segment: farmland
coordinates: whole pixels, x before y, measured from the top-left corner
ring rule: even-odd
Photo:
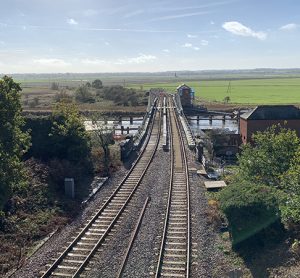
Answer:
[[[271,79],[239,79],[230,81],[231,85],[229,89],[229,80],[213,80],[187,81],[186,83],[195,90],[195,95],[197,99],[210,102],[222,102],[226,96],[230,96],[230,103],[249,105],[260,104],[300,104],[300,78],[273,78]],[[176,88],[181,82],[175,82],[147,83],[142,85],[144,90],[152,88],[162,88],[170,92],[174,92]],[[140,89],[141,85],[133,83],[127,86]]]
[[[50,89],[52,81],[59,83],[60,88],[64,88],[72,95],[78,86],[88,81],[90,82],[97,78],[101,79],[104,86],[120,85],[129,88],[133,88],[146,91],[152,88],[161,88],[168,92],[175,92],[177,86],[183,83],[185,83],[194,89],[197,102],[210,106],[224,106],[223,102],[225,97],[229,97],[229,102],[225,106],[251,106],[259,104],[300,104],[300,71],[270,70],[253,71],[240,71],[228,72],[224,71],[200,72],[177,72],[177,77],[174,76],[174,72],[150,73],[135,73],[79,74],[62,74],[18,75],[13,76],[17,82],[20,82],[23,88],[23,100],[31,100],[35,97],[39,97],[40,101],[38,108],[43,109],[49,108],[52,99],[56,92]],[[101,104],[85,106],[84,109],[101,109]],[[102,106],[107,108],[107,103],[103,103]]]

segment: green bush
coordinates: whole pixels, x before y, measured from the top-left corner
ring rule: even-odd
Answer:
[[[76,101],[84,103],[91,103],[95,102],[95,99],[88,86],[84,85],[82,85],[76,90],[75,95],[75,97]]]
[[[253,134],[254,145],[248,145],[244,146],[242,154],[238,158],[239,167],[238,170],[238,179],[241,180],[250,181],[254,183],[258,183],[275,186],[279,186],[281,177],[289,168],[292,160],[299,145],[299,139],[297,136],[296,132],[282,127],[279,125],[270,128],[263,132],[257,132],[254,136]]]
[[[221,192],[219,197],[221,210],[223,211],[227,218],[229,223],[231,235],[233,240],[233,245],[235,246],[254,237],[258,238],[261,240],[265,240],[265,232],[275,223],[280,223],[280,215],[278,201],[278,191],[272,187],[247,183],[241,183],[239,184],[234,184],[230,185]]]

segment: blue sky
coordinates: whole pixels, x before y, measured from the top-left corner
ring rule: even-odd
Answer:
[[[0,73],[18,73],[85,72],[129,72],[179,70],[236,69],[267,67],[285,68],[300,67],[300,0],[144,0],[1,0],[0,19]]]

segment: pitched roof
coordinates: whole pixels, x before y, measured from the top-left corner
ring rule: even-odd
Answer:
[[[243,114],[241,116],[242,119],[251,120],[281,120],[296,119],[300,119],[300,109],[292,105],[260,105],[262,106],[258,106],[251,111]]]
[[[191,89],[190,87],[185,84],[183,84],[179,86],[178,85],[177,90],[184,88]]]

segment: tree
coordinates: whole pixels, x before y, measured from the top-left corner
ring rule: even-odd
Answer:
[[[104,175],[109,175],[110,159],[110,152],[109,145],[114,143],[112,135],[112,130],[107,127],[108,126],[99,121],[99,117],[95,116],[92,121],[92,123],[94,127],[93,133],[96,144],[97,145],[103,150],[103,159],[104,171]]]
[[[54,97],[54,101],[57,102],[64,102],[71,103],[72,101],[72,97],[68,94],[67,93],[65,89],[61,89],[60,92],[56,93]]]
[[[98,79],[94,80],[92,83],[92,87],[96,89],[101,89],[103,86],[102,81]]]
[[[295,131],[283,128],[279,124],[278,126],[274,126],[263,132],[256,133],[253,137],[254,144],[253,146],[249,144],[244,147],[242,153],[238,158],[239,167],[239,171],[237,175],[237,179],[242,180],[246,180],[267,185],[279,186],[281,176],[289,169],[291,161],[292,160],[299,145],[299,139]]]
[[[71,103],[63,103],[65,102],[56,104],[56,105],[51,117],[52,125],[50,136],[50,142],[53,147],[50,153],[52,158],[64,159],[74,163],[88,159],[90,152],[90,142],[89,137],[85,129],[83,122],[75,105]]]
[[[5,75],[0,81],[0,210],[12,191],[23,187],[26,183],[26,177],[24,168],[21,159],[23,155],[28,149],[30,145],[30,137],[28,132],[24,132],[20,129],[24,126],[24,120],[21,114],[22,110],[20,100],[20,94],[21,88],[19,84],[14,82],[12,78]]]
[[[230,98],[231,97],[227,96],[223,99],[224,103],[229,103],[230,102]]]
[[[95,100],[87,85],[83,85],[79,87],[78,87],[75,93],[75,97],[76,101],[86,103],[88,102],[89,103],[96,101]]]
[[[289,226],[298,225],[299,227],[300,221],[300,145],[292,160],[289,170],[282,176],[281,185],[282,188],[285,193],[285,197],[282,202],[281,209],[283,221]]]
[[[238,159],[238,171],[234,178],[234,182],[221,192],[220,197],[221,208],[225,214],[229,223],[234,245],[238,245],[244,243],[264,243],[270,235],[280,236],[283,229],[282,222],[288,227],[300,225],[300,142],[295,131],[286,129],[279,126],[274,126],[263,132],[256,133],[253,137],[254,145],[246,145]]]

